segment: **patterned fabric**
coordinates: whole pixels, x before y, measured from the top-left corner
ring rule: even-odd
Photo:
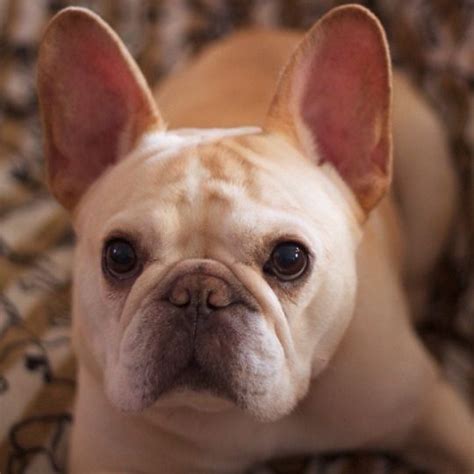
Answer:
[[[88,0],[73,2],[54,0],[0,0],[0,473],[37,473],[64,472],[68,431],[71,425],[71,403],[74,392],[74,361],[69,340],[72,232],[67,216],[50,197],[42,182],[42,150],[34,83],[35,63],[39,38],[48,19],[59,9],[72,4],[86,6],[101,14],[122,37],[151,83],[176,68],[208,42],[244,25],[286,26],[306,28],[331,7],[345,2],[330,0]],[[462,183],[460,213],[450,244],[433,278],[431,304],[419,329],[428,346],[446,368],[448,377],[474,402],[474,163],[473,157],[474,127],[474,4],[469,0],[407,0],[396,2],[389,0],[362,1],[381,17],[388,31],[395,61],[407,68],[439,112],[449,135],[453,159]],[[259,469],[263,473],[412,473],[397,459],[360,453],[280,462]]]

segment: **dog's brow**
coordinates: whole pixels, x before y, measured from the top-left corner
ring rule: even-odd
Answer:
[[[207,146],[201,157],[201,162],[208,172],[210,177],[214,181],[218,181],[227,183],[233,186],[239,187],[243,191],[252,199],[261,199],[261,194],[258,182],[258,170],[256,166],[241,153],[236,151],[225,139],[212,146]]]
[[[190,166],[193,162],[204,171],[203,176],[205,176],[208,182],[204,183],[205,187],[216,182],[224,182],[231,185],[240,187],[254,197],[258,197],[256,180],[257,170],[255,165],[248,160],[240,153],[235,150],[224,141],[221,141],[216,143],[199,145],[186,148],[166,162],[166,181],[168,185],[186,178],[197,171],[196,166]],[[161,168],[159,172],[160,178],[163,176]]]
[[[201,161],[214,179],[225,180],[236,180],[245,178],[249,178],[254,170],[255,166],[248,161],[240,154],[228,146],[227,146],[225,142],[215,144],[214,146],[202,147],[204,153],[202,154]]]

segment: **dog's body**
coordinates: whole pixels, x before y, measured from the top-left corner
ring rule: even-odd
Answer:
[[[469,472],[474,466],[473,426],[467,409],[440,377],[439,371],[415,334],[409,316],[423,304],[426,281],[445,238],[455,205],[455,183],[437,121],[403,76],[395,77],[394,128],[397,188],[401,209],[388,195],[379,202],[386,186],[383,176],[362,185],[345,164],[312,163],[306,137],[289,118],[294,111],[288,82],[312,47],[333,33],[330,26],[336,17],[365,22],[371,16],[356,6],[328,17],[322,40],[317,29],[288,66],[274,98],[277,76],[302,37],[295,32],[244,32],[207,51],[192,65],[162,84],[157,97],[160,110],[172,129],[190,127],[214,130],[189,130],[164,133],[149,125],[155,109],[140,97],[134,114],[145,118],[130,153],[85,192],[69,193],[56,180],[54,159],[49,176],[54,193],[73,212],[78,241],[75,271],[74,308],[74,339],[79,362],[79,385],[70,464],[72,472],[240,472],[257,462],[277,456],[328,451],[361,449],[403,452],[420,465],[442,472]],[[313,256],[311,272],[299,285],[261,280],[254,263],[271,237],[280,235],[287,240],[304,239]],[[153,254],[126,297],[120,284],[103,282],[99,265],[102,244],[119,229],[118,237],[139,231],[143,247]],[[181,316],[183,295],[205,289],[207,309],[194,320],[192,357],[205,374],[177,370],[189,342],[174,321]],[[360,115],[381,137],[376,149],[388,150],[385,79],[377,80],[369,95],[382,112],[372,121],[372,106]],[[55,120],[42,99],[47,131]],[[40,92],[49,97],[54,95],[43,80],[40,67]],[[354,141],[355,151],[366,142],[362,131]],[[423,172],[423,183],[413,179],[413,168]],[[385,150],[377,159],[381,170],[388,170],[384,163]],[[315,115],[301,114],[304,120],[314,120]],[[208,304],[211,293],[217,300]],[[232,128],[252,125],[260,128]]]

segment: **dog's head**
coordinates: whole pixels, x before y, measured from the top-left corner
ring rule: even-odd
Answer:
[[[232,403],[263,419],[275,419],[289,412],[306,392],[311,379],[324,369],[341,339],[352,315],[356,286],[355,255],[364,220],[386,191],[390,180],[390,76],[388,55],[382,28],[367,10],[349,5],[330,12],[309,31],[283,71],[263,128],[167,131],[144,79],[117,36],[96,16],[82,9],[69,9],[59,14],[49,26],[40,49],[38,85],[45,135],[48,180],[53,194],[72,214],[78,241],[74,269],[74,327],[78,356],[99,366],[107,395],[116,406],[126,410],[137,410],[175,400],[196,405],[210,400],[213,407]]]

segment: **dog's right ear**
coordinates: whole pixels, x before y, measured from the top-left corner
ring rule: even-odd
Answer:
[[[151,92],[136,64],[119,38],[105,22],[89,10],[78,8],[68,8],[56,15],[49,24],[40,47],[38,66],[37,84],[44,131],[48,183],[52,192],[61,204],[71,211],[88,187],[99,177],[106,168],[123,158],[135,145],[142,134],[148,130],[164,128],[162,120],[153,100]]]
[[[290,59],[281,77],[267,117],[266,129],[284,135],[303,149],[305,155],[319,165],[327,163],[333,167],[351,190],[365,213],[369,213],[384,195],[389,186],[391,178],[391,124],[390,120],[391,88],[391,75],[388,49],[383,29],[376,17],[368,10],[358,5],[345,5],[332,10],[316,23],[306,35]]]

